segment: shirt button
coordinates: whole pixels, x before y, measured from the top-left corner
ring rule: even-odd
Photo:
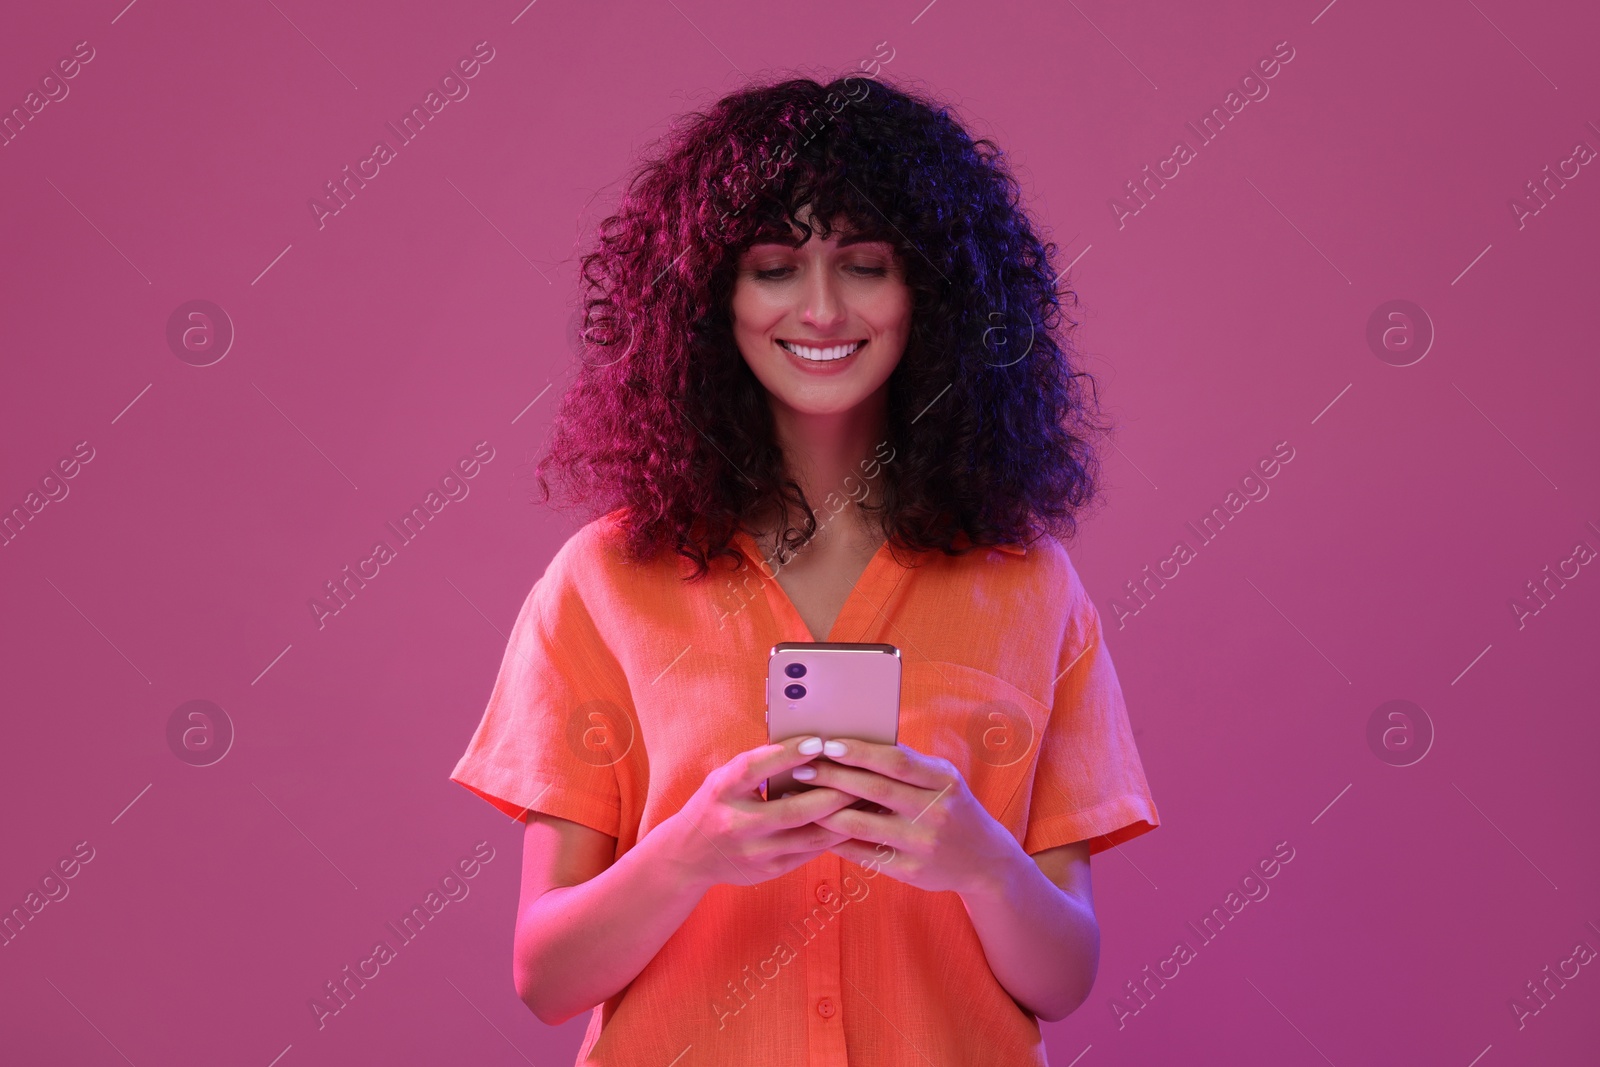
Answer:
[[[825,1018],[831,1018],[836,1012],[836,1006],[832,998],[824,996],[818,1001],[817,1008],[819,1015]]]
[[[834,895],[832,888],[826,883],[822,883],[817,886],[815,893],[820,902],[827,903]]]

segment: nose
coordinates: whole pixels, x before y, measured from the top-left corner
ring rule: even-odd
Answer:
[[[833,272],[824,265],[815,265],[808,273],[808,280],[804,290],[805,305],[801,315],[801,320],[821,333],[826,333],[840,325],[848,315]]]

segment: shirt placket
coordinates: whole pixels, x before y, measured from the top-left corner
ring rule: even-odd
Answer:
[[[806,867],[804,914],[796,933],[804,942],[807,1045],[807,1067],[846,1067],[848,1061],[844,1036],[840,934],[841,914],[833,909],[842,907],[843,899],[838,890],[841,867],[840,857],[827,852]]]
[[[829,918],[820,935],[809,944],[807,971],[807,1022],[810,1041],[809,1067],[848,1067],[844,1034],[841,939],[843,917],[828,907],[843,909],[847,899],[840,894],[842,862],[838,855],[829,851],[808,866],[808,909],[817,908]],[[883,610],[905,576],[905,569],[881,557],[863,574],[842,609],[833,627],[842,641],[868,641],[888,625]]]
[[[806,1067],[849,1067],[844,1032],[842,985],[841,914],[846,899],[840,894],[841,859],[830,851],[802,868],[800,918],[790,929],[799,944],[805,980]],[[903,568],[876,558],[859,579],[834,625],[843,640],[866,641],[866,634],[882,627],[881,608],[903,578]],[[749,563],[756,564],[766,590],[767,619],[777,640],[803,640],[806,626],[780,587],[760,569],[753,542],[742,536],[738,538]]]

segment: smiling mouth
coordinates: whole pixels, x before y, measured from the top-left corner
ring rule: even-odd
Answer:
[[[801,359],[813,362],[829,362],[845,358],[858,352],[868,342],[863,340],[822,348],[807,346],[780,339],[776,342],[787,351]]]

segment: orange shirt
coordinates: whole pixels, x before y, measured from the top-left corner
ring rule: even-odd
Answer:
[[[768,654],[777,641],[815,641],[750,536],[734,541],[750,564],[735,577],[724,559],[705,580],[684,583],[688,562],[668,551],[649,564],[626,564],[617,553],[615,513],[585,525],[558,551],[520,609],[485,714],[451,777],[517,820],[533,809],[615,836],[618,857],[681,807],[711,771],[742,751],[765,744],[764,691]],[[928,892],[894,879],[892,862],[867,869],[827,852],[786,875],[755,885],[714,886],[630,985],[595,1008],[576,1063],[612,1067],[727,1064],[806,1065],[1046,1064],[1038,1022],[995,979],[958,892]],[[951,760],[977,798],[1029,854],[1080,840],[1095,854],[1154,828],[1159,823],[1099,618],[1060,541],[1046,536],[1030,547],[1007,546],[950,557],[931,551],[901,566],[886,543],[872,558],[824,640],[893,643],[902,656],[901,745]]]

